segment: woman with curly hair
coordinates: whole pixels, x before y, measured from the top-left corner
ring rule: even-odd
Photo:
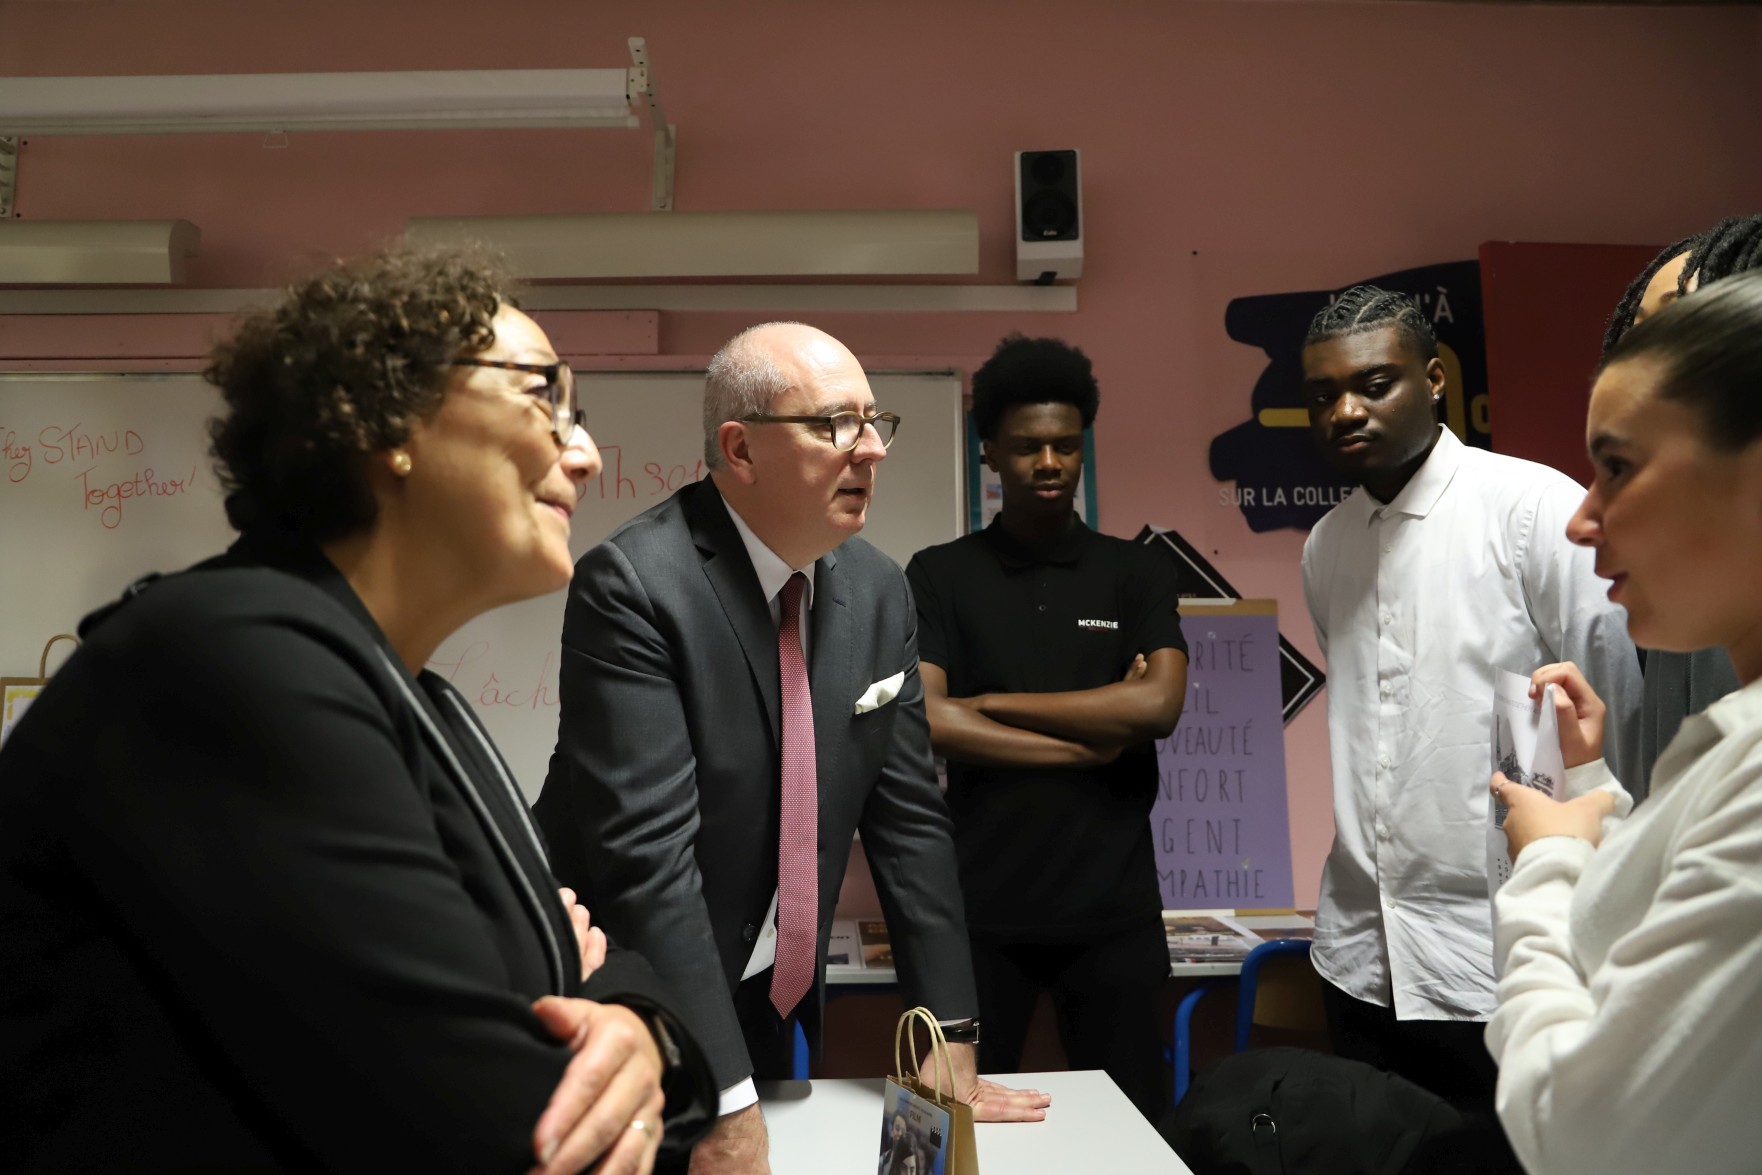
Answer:
[[[612,948],[555,882],[508,769],[461,697],[424,665],[446,636],[484,610],[557,590],[571,577],[570,513],[600,459],[581,424],[572,375],[493,266],[454,251],[397,251],[329,269],[244,323],[206,372],[226,403],[210,431],[229,518],[241,536],[227,552],[176,575],[146,577],[80,626],[85,643],[49,684],[0,754],[0,929],[10,959],[0,980],[0,1149],[9,1170],[359,1170],[648,1172],[662,1142],[682,1156],[715,1106],[708,1069],[641,960]]]

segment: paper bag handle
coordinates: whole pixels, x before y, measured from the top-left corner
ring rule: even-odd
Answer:
[[[44,647],[41,656],[39,666],[39,679],[46,683],[48,678],[47,664],[50,651],[57,643],[64,640],[73,643],[77,648],[80,643],[79,639],[73,634],[63,633],[51,637]]]
[[[927,1025],[931,1040],[934,1076],[945,1073],[947,1081],[947,1096],[956,1096],[952,1064],[946,1039],[939,1023],[927,1008],[920,1006],[904,1012],[896,1025],[895,1044],[895,1074],[903,1081],[905,1075],[900,1052],[902,1040],[916,1040],[912,1025],[920,1021]],[[913,1062],[913,1077],[923,1082],[915,1047],[911,1051]],[[931,1087],[937,1094],[944,1094],[941,1083],[933,1083]]]

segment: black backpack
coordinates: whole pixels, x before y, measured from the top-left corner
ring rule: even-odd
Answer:
[[[1183,1100],[1159,1124],[1163,1137],[1197,1175],[1463,1175],[1512,1169],[1497,1124],[1465,1113],[1414,1083],[1359,1062],[1308,1050],[1280,1047],[1233,1054],[1198,1077]]]

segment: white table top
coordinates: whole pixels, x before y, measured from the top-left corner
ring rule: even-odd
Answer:
[[[1191,1175],[1190,1171],[1106,1075],[1098,1070],[1010,1075],[996,1079],[1006,1084],[1045,1091],[1054,1097],[1046,1121],[1035,1123],[977,1123],[976,1136],[981,1175],[1069,1175],[1073,1172],[1106,1172],[1110,1175]],[[883,1078],[757,1083],[770,1135],[770,1162],[774,1175],[868,1175],[876,1169],[881,1139]]]

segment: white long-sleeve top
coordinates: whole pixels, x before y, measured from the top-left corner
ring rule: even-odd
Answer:
[[[1510,1140],[1530,1175],[1583,1175],[1621,1171],[1734,1175],[1762,1169],[1762,684],[1758,681],[1687,720],[1656,765],[1650,799],[1594,848],[1585,840],[1551,836],[1525,847],[1497,900],[1498,1010],[1489,1023],[1487,1043],[1499,1066],[1496,1105]],[[1583,788],[1609,777],[1600,761],[1574,770]]]
[[[1590,551],[1569,543],[1564,528],[1584,494],[1569,478],[1549,467],[1465,446],[1443,428],[1433,451],[1397,497],[1385,506],[1360,488],[1320,521],[1305,544],[1302,570],[1307,602],[1328,668],[1327,697],[1336,833],[1321,885],[1313,959],[1322,976],[1357,999],[1393,1007],[1399,1019],[1480,1020],[1494,1010],[1492,919],[1486,879],[1486,836],[1494,673],[1500,668],[1523,674],[1554,661],[1577,661],[1608,706],[1610,731],[1633,730],[1643,687],[1622,609],[1608,602]]]

